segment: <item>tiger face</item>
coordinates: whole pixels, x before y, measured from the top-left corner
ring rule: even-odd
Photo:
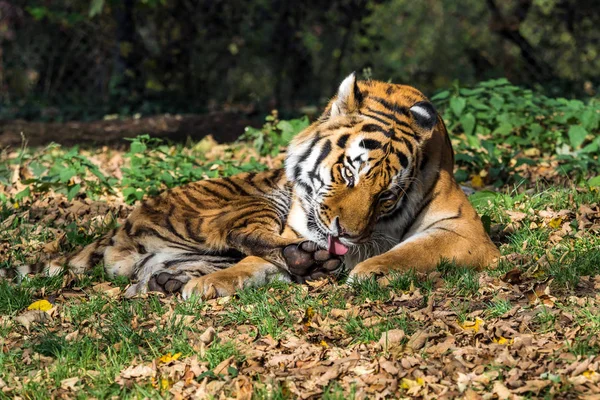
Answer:
[[[423,157],[423,148],[437,125],[442,123],[433,107],[422,93],[411,87],[372,81],[357,82],[353,73],[343,81],[337,95],[329,104],[320,118],[293,140],[289,147],[286,162],[286,172],[288,179],[294,183],[294,187],[302,212],[296,211],[299,215],[291,218],[290,225],[304,236],[329,248],[330,252],[342,255],[350,248],[368,240],[378,222],[394,217],[403,206],[403,201],[427,157]]]

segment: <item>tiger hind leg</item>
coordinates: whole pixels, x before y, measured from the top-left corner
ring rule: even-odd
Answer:
[[[134,267],[144,256],[136,245],[122,228],[118,228],[97,241],[90,244],[85,247],[80,251],[69,257],[66,261],[67,269],[71,272],[77,275],[81,275],[95,267],[100,262],[104,260],[105,270],[109,277],[113,278],[119,276],[131,277],[134,271]],[[53,270],[51,264],[50,271]],[[56,272],[56,264],[54,269]]]

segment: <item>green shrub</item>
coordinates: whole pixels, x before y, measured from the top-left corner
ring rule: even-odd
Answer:
[[[537,149],[542,154],[556,156],[560,164],[560,172],[569,174],[582,175],[598,172],[598,156],[600,152],[600,101],[594,98],[586,102],[561,98],[550,98],[531,90],[512,85],[504,78],[482,82],[472,88],[463,88],[456,83],[452,89],[443,91],[432,97],[432,101],[441,109],[449,130],[460,141],[456,149],[456,160],[461,169],[456,176],[462,181],[471,173],[486,169],[493,183],[498,185],[512,181],[518,181],[518,176],[514,174],[514,169],[523,163],[531,163],[527,149]]]

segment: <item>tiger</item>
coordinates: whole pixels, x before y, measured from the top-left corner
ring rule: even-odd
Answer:
[[[141,203],[121,225],[74,255],[46,264],[46,272],[53,275],[65,269],[81,275],[102,261],[108,277],[125,276],[133,281],[124,294],[128,297],[156,291],[168,294],[179,293],[185,300],[195,295],[208,299],[232,295],[242,288],[263,286],[276,280],[301,282],[346,273],[348,281],[389,276],[393,272],[415,271],[426,273],[433,271],[444,260],[475,268],[486,267],[499,257],[499,252],[486,232],[480,218],[453,177],[454,153],[444,121],[427,98],[412,86],[358,79],[354,73],[345,78],[319,118],[292,139],[288,147],[283,168],[198,181],[166,191]]]

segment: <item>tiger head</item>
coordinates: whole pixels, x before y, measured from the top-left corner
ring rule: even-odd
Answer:
[[[368,240],[378,220],[394,217],[403,207],[404,199],[411,190],[410,186],[419,179],[420,172],[430,160],[424,149],[436,131],[446,138],[441,140],[438,147],[450,146],[443,122],[432,105],[423,94],[412,87],[375,81],[357,81],[353,73],[341,83],[337,95],[332,99],[319,119],[293,139],[289,147],[285,165],[287,178],[294,184],[295,193],[303,209],[310,239],[328,247],[331,252],[342,255],[352,246],[363,243]]]

